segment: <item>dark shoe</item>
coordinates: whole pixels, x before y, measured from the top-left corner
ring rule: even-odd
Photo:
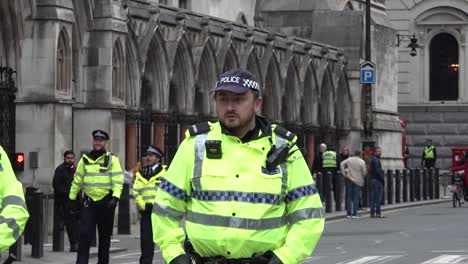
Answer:
[[[78,244],[77,243],[75,244],[71,244],[70,247],[70,252],[78,252]]]
[[[380,214],[379,214],[375,216],[377,217],[375,218],[384,218],[386,217]]]
[[[375,216],[376,215],[372,214],[371,213],[370,218],[375,218]]]

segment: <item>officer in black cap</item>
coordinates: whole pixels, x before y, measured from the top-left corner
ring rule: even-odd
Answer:
[[[102,130],[95,130],[91,133],[93,137],[93,148],[90,152],[83,155],[78,163],[70,191],[69,200],[76,206],[76,197],[82,188],[84,192],[83,207],[81,212],[80,223],[80,239],[76,264],[83,264],[88,263],[89,259],[89,255],[90,245],[97,226],[99,236],[98,264],[109,264],[109,251],[115,212],[115,209],[120,198],[123,187],[124,175],[118,157],[110,152],[106,151],[106,144],[109,139],[109,134]]]
[[[166,166],[161,164],[161,159],[164,154],[162,150],[153,145],[150,145],[144,154],[144,162],[145,166],[138,172],[135,175],[135,182],[133,186],[133,194],[136,203],[141,215],[140,222],[140,241],[141,251],[140,264],[149,264],[153,263],[154,249],[155,245],[153,239],[152,231],[151,216],[157,188],[166,172]]]

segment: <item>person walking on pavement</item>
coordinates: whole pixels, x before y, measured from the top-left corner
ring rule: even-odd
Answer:
[[[219,78],[214,91],[214,97],[219,121],[213,123],[207,122],[191,126],[186,134],[186,138],[180,146],[157,192],[152,217],[154,239],[160,248],[166,263],[175,264],[207,263],[260,263],[281,264],[300,263],[311,254],[319,241],[324,227],[324,213],[319,196],[309,169],[301,152],[295,144],[297,140],[296,135],[256,114],[262,107],[262,99],[259,84],[251,73],[245,70],[233,70],[223,73]],[[192,247],[184,251],[183,245],[186,236]],[[184,218],[186,233],[179,223]]]
[[[359,207],[359,200],[362,186],[364,186],[364,179],[367,175],[367,166],[364,160],[360,158],[361,152],[362,151],[356,150],[353,156],[345,160],[340,163],[340,169],[342,174],[345,178],[346,184],[346,200],[347,218],[356,218],[360,217],[357,214]]]
[[[422,154],[421,166],[427,168],[427,169],[435,167],[437,158],[437,151],[435,147],[432,143],[432,140],[430,139],[426,139],[426,146]]]
[[[371,160],[370,166],[371,184],[370,214],[371,218],[383,218],[381,211],[381,204],[383,192],[383,188],[385,184],[385,177],[384,172],[382,168],[380,159],[381,155],[381,147],[375,147],[374,154]]]
[[[340,201],[341,203],[340,196],[340,188],[338,176],[337,174],[338,166],[341,163],[333,146],[329,146],[327,150],[323,153],[322,158],[322,176],[323,178],[327,177],[327,179],[323,181],[324,187],[324,193],[328,190],[333,191],[333,196],[335,203],[335,210],[337,211],[341,210]]]
[[[76,167],[75,166],[75,155],[72,150],[68,150],[63,153],[64,161],[56,169],[53,177],[54,199],[54,224],[53,233],[61,232],[65,225],[70,244],[70,252],[78,252],[79,230],[78,218],[79,212],[78,210],[69,210],[68,205],[68,199],[73,178]]]
[[[84,192],[83,204],[80,221],[80,233],[79,248],[77,256],[77,264],[87,264],[89,259],[89,252],[92,239],[97,225],[99,238],[98,257],[98,264],[109,264],[109,256],[110,242],[113,226],[115,209],[120,198],[123,187],[124,175],[118,157],[105,149],[109,136],[104,130],[96,130],[92,132],[93,140],[93,149],[87,154],[83,154],[77,166],[71,188],[69,198],[74,207],[78,206],[76,199],[79,191],[83,188]]]
[[[29,215],[26,204],[22,184],[17,179],[13,170],[7,154],[1,145],[0,148],[0,254],[13,245],[23,232],[27,221],[29,217]]]
[[[146,151],[145,156],[145,166],[135,173],[135,181],[133,187],[133,195],[141,215],[140,222],[140,236],[141,256],[139,262],[141,264],[149,264],[153,263],[154,249],[155,245],[154,245],[151,220],[151,214],[156,195],[156,190],[160,183],[162,178],[166,172],[166,166],[161,164],[161,159],[164,154],[160,149],[155,146],[149,146]]]

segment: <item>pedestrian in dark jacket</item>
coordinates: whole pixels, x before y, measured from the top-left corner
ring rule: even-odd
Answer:
[[[383,189],[385,182],[384,172],[382,168],[380,160],[381,154],[381,147],[375,147],[374,154],[371,160],[370,165],[371,190],[371,197],[370,202],[371,210],[370,208],[371,217],[382,218],[381,209],[381,204]]]
[[[70,252],[77,252],[78,250],[79,233],[78,214],[79,213],[76,209],[72,211],[68,206],[68,198],[75,170],[75,164],[74,166],[75,156],[72,150],[67,150],[64,154],[64,162],[56,168],[53,179],[54,197],[54,224],[53,233],[61,232],[65,226],[69,238],[70,246]]]

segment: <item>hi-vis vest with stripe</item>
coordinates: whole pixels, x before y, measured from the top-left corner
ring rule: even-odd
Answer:
[[[434,159],[434,146],[426,146],[424,150],[424,158],[427,159]]]
[[[331,150],[326,150],[322,155],[322,167],[325,168],[336,168],[337,166],[337,162],[336,160],[337,156],[336,152]]]
[[[25,202],[22,184],[17,180],[8,157],[4,150],[0,145],[0,254],[10,247],[11,245],[15,243],[23,231],[27,220],[29,216]]]
[[[108,152],[94,160],[86,154],[84,154],[78,163],[72,184],[69,197],[71,200],[75,200],[78,193],[82,188],[87,196],[91,198],[94,201],[98,201],[111,192],[114,197],[120,198],[124,181],[124,175],[118,157],[109,152]]]
[[[135,182],[133,186],[133,194],[136,203],[141,210],[145,210],[145,204],[148,203],[153,204],[155,199],[156,195],[157,188],[161,182],[161,178],[163,177],[166,172],[166,165],[159,165],[162,166],[162,170],[158,173],[154,175],[149,179],[147,179],[140,174],[140,172],[136,172],[135,177]]]
[[[267,154],[273,145],[290,144],[298,138],[288,131],[273,125],[271,135],[262,135],[257,139],[244,143],[234,136],[223,134],[219,123],[209,124],[208,129],[188,136],[180,146],[157,192],[152,218],[154,239],[161,249],[162,255],[167,263],[184,252],[182,246],[185,236],[183,229],[179,228],[178,222],[184,217],[187,234],[196,252],[202,256],[223,256],[229,259],[248,258],[257,253],[264,253],[271,249],[285,264],[299,263],[312,253],[322,233],[324,224],[324,214],[321,201],[307,165],[301,153],[295,145],[291,150],[288,159],[271,171],[265,168]],[[222,159],[210,159],[206,157],[205,144],[206,140],[221,140]]]

